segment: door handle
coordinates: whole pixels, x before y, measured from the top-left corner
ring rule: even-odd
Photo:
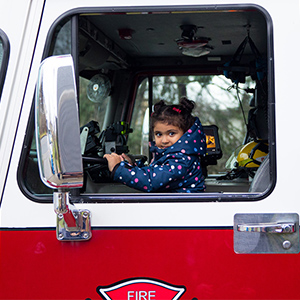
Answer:
[[[239,213],[234,215],[234,251],[237,253],[267,254],[276,253],[284,253],[288,254],[295,253],[295,254],[300,252],[299,234],[299,215],[296,213]]]
[[[285,222],[281,223],[268,223],[248,224],[238,224],[237,227],[237,231],[242,232],[253,232],[272,233],[282,233],[280,234],[288,233],[292,233],[296,232],[296,224],[292,222]]]

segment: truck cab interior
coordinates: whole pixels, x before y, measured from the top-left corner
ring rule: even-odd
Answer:
[[[272,124],[274,117],[272,82],[272,23],[266,12],[257,6],[230,5],[232,6],[179,7],[171,10],[166,7],[149,7],[109,9],[77,10],[61,17],[52,27],[44,53],[44,58],[55,55],[71,54],[74,59],[80,120],[80,136],[85,176],[84,187],[79,192],[84,201],[113,201],[109,199],[124,199],[132,193],[137,200],[148,196],[144,193],[112,181],[104,154],[113,152],[129,154],[137,160],[143,160],[146,164],[150,162],[148,142],[153,139],[149,123],[149,119],[154,104],[162,99],[168,103],[178,104],[180,97],[185,96],[197,104],[193,114],[199,118],[204,126],[207,142],[207,155],[201,159],[206,179],[206,191],[193,197],[201,201],[221,199],[240,199],[246,195],[249,199],[269,190],[274,182],[274,155],[268,145],[276,143]],[[33,119],[33,115],[28,125],[28,135],[25,140],[19,171],[19,183],[23,191],[35,201],[51,201],[51,192],[40,182],[36,160]],[[263,183],[254,177],[264,160],[268,163]],[[257,182],[261,183],[258,191],[253,187]]]

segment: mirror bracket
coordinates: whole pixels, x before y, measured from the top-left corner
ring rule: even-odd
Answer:
[[[61,241],[85,241],[89,240],[92,236],[91,227],[91,214],[89,210],[83,209],[77,209],[74,205],[69,203],[69,192],[54,192],[53,196],[54,204],[54,210],[57,215],[57,222],[56,231],[57,239]]]

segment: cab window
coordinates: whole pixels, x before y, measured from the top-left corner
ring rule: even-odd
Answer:
[[[162,99],[169,104],[177,104],[183,95],[197,104],[192,114],[201,120],[206,137],[206,153],[200,157],[206,188],[205,192],[193,194],[193,201],[231,201],[260,199],[274,187],[276,172],[275,160],[274,109],[274,92],[271,88],[273,79],[273,66],[267,63],[273,55],[271,39],[271,20],[259,6],[251,5],[220,7],[213,12],[205,7],[175,7],[171,10],[158,8],[129,11],[120,8],[113,13],[94,9],[83,14],[71,15],[59,22],[49,34],[49,42],[47,56],[71,53],[74,60],[78,92],[81,138],[85,143],[82,151],[85,176],[84,188],[75,192],[81,195],[81,200],[89,202],[122,201],[170,201],[187,201],[191,195],[179,193],[155,192],[148,193],[114,180],[102,159],[104,155],[112,152],[129,154],[139,165],[149,166],[152,158],[148,143],[154,140],[150,120],[154,104]],[[22,156],[20,181],[24,191],[38,201],[48,201],[52,192],[44,188],[38,178],[33,138],[23,142],[28,145]],[[257,174],[263,164],[267,164],[267,172],[259,180]],[[85,128],[89,134],[84,137]],[[214,22],[217,12],[218,22]],[[33,135],[32,119],[30,126]]]

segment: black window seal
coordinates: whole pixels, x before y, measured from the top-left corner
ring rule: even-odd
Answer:
[[[156,7],[148,6],[126,7],[109,7],[77,8],[69,10],[60,16],[51,26],[46,39],[47,43],[44,49],[43,58],[48,57],[48,52],[56,26],[64,19],[76,15],[99,12],[105,13],[136,12],[155,11],[159,12],[164,11],[221,11],[233,9],[238,10],[254,9],[260,12],[265,18],[267,26],[267,38],[268,78],[269,132],[269,141],[270,172],[272,175],[272,180],[269,189],[263,193],[224,193],[220,192],[214,193],[189,194],[167,193],[162,194],[158,193],[143,193],[121,194],[90,194],[92,195],[83,194],[72,198],[72,202],[89,203],[145,203],[192,202],[249,202],[262,200],[272,193],[275,187],[277,178],[276,169],[275,110],[274,68],[273,23],[270,14],[262,7],[255,4],[235,4],[229,5],[225,4],[223,5],[196,5],[166,6]],[[52,195],[47,196],[35,195],[29,192],[24,184],[22,176],[23,168],[28,145],[25,138],[18,171],[18,179],[19,185],[24,194],[32,201],[40,203],[48,203],[52,202]],[[34,113],[34,109],[32,109],[29,120],[28,129],[33,127]]]
[[[0,39],[2,40],[3,48],[3,55],[1,64],[0,69],[0,102],[5,79],[10,53],[10,45],[9,40],[7,36],[4,31],[0,29]]]

